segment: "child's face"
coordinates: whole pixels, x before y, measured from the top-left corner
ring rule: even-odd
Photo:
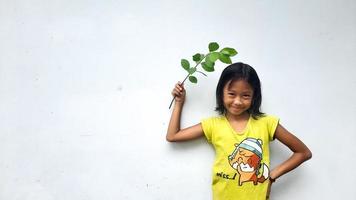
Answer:
[[[223,96],[224,106],[227,112],[228,113],[232,115],[240,115],[242,114],[250,108],[252,102],[253,96],[253,89],[249,83],[244,80],[238,80],[231,83],[229,88],[228,88],[230,81],[224,86],[224,92]]]

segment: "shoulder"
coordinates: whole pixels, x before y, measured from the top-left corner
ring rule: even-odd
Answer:
[[[256,119],[252,118],[252,123],[256,125],[263,125],[261,126],[265,125],[269,126],[271,125],[278,124],[279,122],[279,117],[278,117],[275,115],[268,114],[264,114],[264,115],[259,117]]]
[[[218,123],[224,121],[224,116],[220,115],[218,116],[213,116],[202,118],[201,121],[203,123]]]
[[[277,120],[280,120],[278,119],[280,118],[275,115],[268,114],[264,114],[263,116],[257,118],[256,121],[265,122]]]
[[[204,133],[206,137],[208,142],[211,143],[213,140],[214,133],[215,133],[219,126],[220,127],[221,127],[224,121],[224,117],[222,116],[210,116],[212,117],[207,117],[202,119],[201,122],[201,126]]]
[[[277,127],[279,123],[279,119],[277,116],[273,115],[271,115],[265,114],[265,115],[260,117],[256,120],[253,122],[255,122],[254,125],[255,127],[259,127],[263,130],[266,130],[268,134],[269,138],[270,141],[274,140],[274,134]]]
[[[221,115],[217,115],[219,116],[214,116],[206,117],[202,119],[200,120],[202,121],[200,121],[203,128],[203,129],[207,127],[210,127],[211,128],[223,125],[223,124],[225,121],[225,117]]]

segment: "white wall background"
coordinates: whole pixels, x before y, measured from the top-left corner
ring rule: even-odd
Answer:
[[[348,0],[256,1],[227,0],[213,1],[198,0],[166,1],[162,0],[150,1],[36,0],[0,0],[0,200],[115,200],[119,199],[178,200],[186,199],[199,200],[211,199],[210,175],[214,154],[213,148],[202,139],[185,143],[171,144],[164,140],[171,112],[168,108],[174,84],[186,75],[180,64],[180,58],[190,58],[195,52],[207,52],[207,44],[211,41],[236,48],[240,53],[232,60],[249,63],[258,71],[263,85],[263,110],[268,113],[278,115],[283,125],[306,143],[313,152],[313,158],[296,170],[280,178],[273,188],[272,200],[323,199],[351,199],[356,196],[354,188],[356,175],[354,168],[356,161],[354,144],[356,140],[356,1]],[[201,118],[214,115],[214,93],[217,81],[224,65],[219,64],[216,72],[210,73],[208,77],[198,76],[199,81],[197,85],[186,83],[187,97],[182,119],[182,128],[198,123]],[[275,141],[272,145],[272,167],[290,156],[289,150]]]

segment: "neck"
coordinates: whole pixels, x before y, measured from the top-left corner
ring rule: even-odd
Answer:
[[[230,113],[226,113],[225,115],[228,120],[238,121],[243,120],[248,120],[250,116],[251,115],[247,112],[245,112],[239,115],[233,115]]]

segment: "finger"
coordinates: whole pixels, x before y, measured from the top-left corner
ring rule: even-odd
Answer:
[[[175,90],[172,94],[175,96],[179,96],[179,93],[176,91]]]
[[[175,88],[182,89],[181,85],[177,84],[176,84]]]
[[[175,89],[172,91],[173,96],[174,95],[179,95],[179,91]]]
[[[183,94],[184,93],[178,90],[175,90],[175,94],[178,96],[182,96]]]
[[[179,85],[181,87],[185,86],[184,85],[184,83],[178,82],[177,85]]]
[[[175,86],[180,86],[181,85],[179,81],[178,83],[175,84]]]
[[[183,88],[181,86],[177,85],[176,88],[178,91],[183,91]]]

